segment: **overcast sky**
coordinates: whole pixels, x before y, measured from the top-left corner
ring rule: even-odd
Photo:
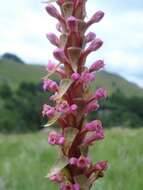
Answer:
[[[95,31],[98,37],[104,40],[104,45],[97,53],[91,54],[87,61],[89,66],[94,60],[99,58],[104,59],[106,63],[106,69],[111,72],[117,73],[129,80],[135,82],[139,85],[143,87],[143,0],[119,0],[121,1],[113,0],[88,0],[87,7],[88,19],[96,10],[103,10],[106,14],[105,18],[100,23],[95,25],[90,28],[90,31]],[[48,16],[44,8],[44,5],[40,2],[43,0],[10,0],[12,1],[4,0],[0,0],[0,54],[7,52],[15,53],[28,63],[38,63],[45,64],[49,59],[53,59],[51,50],[55,49],[48,41],[45,36],[46,33],[55,31],[55,19]]]

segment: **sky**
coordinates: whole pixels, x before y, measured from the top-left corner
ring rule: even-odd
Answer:
[[[97,59],[104,59],[106,64],[105,69],[110,72],[116,73],[122,76],[128,80],[134,82],[143,88],[143,0],[119,0],[121,1],[113,0],[87,0],[87,19],[89,19],[96,11],[101,10],[105,12],[105,16],[103,20],[99,23],[90,27],[89,31],[94,31],[98,37],[102,39],[104,43],[103,47],[98,51],[96,53],[92,53],[87,60],[87,64],[90,65]],[[46,34],[50,32],[56,32],[55,25],[57,23],[55,19],[48,16],[45,10],[45,4],[42,3],[42,0],[17,0],[7,1],[0,0],[0,55],[6,52],[10,52],[16,54],[28,63],[41,64],[46,64],[50,58],[53,60],[52,51],[55,47],[51,45],[46,38]]]

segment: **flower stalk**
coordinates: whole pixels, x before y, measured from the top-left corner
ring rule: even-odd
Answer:
[[[56,27],[60,34],[59,38],[58,36],[52,33],[46,35],[48,39],[56,48],[53,54],[54,57],[58,63],[57,65],[50,60],[46,68],[48,74],[44,77],[43,84],[44,91],[49,91],[54,94],[49,98],[52,102],[52,106],[50,105],[44,104],[42,113],[44,117],[48,117],[48,122],[44,127],[50,127],[53,129],[49,132],[48,141],[50,145],[59,147],[60,157],[56,164],[51,170],[47,176],[50,180],[59,184],[61,190],[90,190],[93,184],[98,178],[103,177],[103,172],[108,168],[107,161],[100,161],[96,163],[92,162],[89,156],[89,147],[95,142],[104,139],[104,132],[101,120],[87,121],[87,116],[93,111],[99,110],[100,106],[98,101],[103,98],[107,98],[107,93],[105,88],[99,88],[94,93],[91,89],[92,82],[96,80],[96,72],[104,67],[104,60],[96,60],[89,68],[85,66],[87,57],[91,53],[97,51],[102,46],[103,42],[101,39],[97,38],[95,33],[91,32],[86,34],[87,29],[93,24],[99,22],[105,14],[101,11],[96,12],[88,21],[85,21],[86,11],[86,0],[58,0],[56,1],[58,8],[50,2],[46,7],[47,12],[59,22]],[[59,83],[48,78],[53,75],[58,75],[59,79]],[[51,126],[56,124],[57,124],[58,128]]]

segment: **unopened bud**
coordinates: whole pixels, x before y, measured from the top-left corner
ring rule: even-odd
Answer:
[[[60,14],[56,8],[51,4],[49,4],[46,8],[46,10],[49,14],[50,15],[53,17],[55,17],[55,18],[59,19],[60,15]]]
[[[57,36],[53,33],[50,33],[46,35],[49,41],[54,45],[58,47],[59,45],[59,40]]]
[[[74,16],[70,16],[67,20],[67,24],[68,28],[71,32],[77,32],[77,21],[75,17]]]

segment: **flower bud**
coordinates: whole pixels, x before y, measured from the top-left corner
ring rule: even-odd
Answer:
[[[86,70],[82,72],[80,79],[82,81],[85,83],[88,83],[95,80],[95,76],[92,72],[91,74],[88,70]]]
[[[57,92],[59,88],[59,87],[56,82],[49,79],[45,79],[43,82],[43,87],[44,91],[48,90],[52,92]]]
[[[103,11],[100,11],[96,12],[86,24],[87,26],[85,27],[88,27],[93,24],[96,23],[98,23],[104,16],[104,12]]]
[[[58,47],[59,47],[59,41],[58,37],[54,34],[52,33],[50,33],[46,35],[49,41],[54,45]]]
[[[94,95],[95,99],[98,100],[103,98],[107,98],[108,94],[107,96],[107,90],[104,88],[100,88],[98,89],[97,89]]]
[[[66,57],[63,49],[57,48],[59,49],[56,49],[53,53],[54,57],[59,61],[63,63],[68,62],[68,61],[67,57]]]
[[[61,102],[56,106],[56,110],[61,113],[69,113],[70,107],[67,101],[63,101]]]
[[[70,16],[67,20],[67,25],[70,32],[77,32],[78,26],[77,28],[78,24],[77,26],[77,20],[74,16]]]
[[[46,69],[47,71],[51,71],[56,67],[54,63],[53,64],[51,60],[50,59],[47,65],[46,64]]]
[[[59,12],[58,11],[52,4],[49,4],[46,8],[46,10],[49,14],[50,15],[53,17],[57,18],[58,20],[59,18],[60,17],[61,17]]]
[[[95,120],[91,122],[86,124],[84,128],[83,127],[83,131],[88,131],[86,132],[91,131],[96,131],[97,132],[101,130],[102,128],[102,124],[100,120]]]
[[[90,73],[91,72],[97,71],[104,67],[104,65],[105,65],[103,60],[99,60],[97,61],[91,65],[91,67],[89,69]]]
[[[76,104],[69,105],[67,101],[62,101],[62,102],[58,104],[56,108],[58,112],[60,112],[64,114],[67,114],[74,113],[77,109],[78,108]]]
[[[73,113],[78,109],[76,108],[78,108],[76,104],[72,104],[70,107],[70,112]]]
[[[48,139],[48,143],[52,145],[60,145],[64,144],[64,137],[60,134],[54,131],[51,131],[49,134]]]
[[[108,167],[107,161],[100,161],[96,163],[95,166],[93,166],[96,172],[97,171],[102,171],[107,169]]]
[[[74,184],[73,186],[73,190],[80,190],[80,185],[78,184]]]
[[[102,46],[103,42],[102,40],[97,38],[97,39],[94,40],[90,43],[89,47],[85,50],[85,54],[88,54],[92,52],[97,50],[98,49]]]
[[[70,157],[69,163],[72,165],[76,165],[77,163],[77,158],[73,157],[71,159]]]
[[[100,106],[99,105],[97,102],[91,102],[86,106],[85,113],[90,113],[90,112],[98,110]]]
[[[86,35],[85,40],[85,42],[88,43],[92,41],[96,38],[96,34],[92,32],[90,32]]]
[[[50,105],[45,104],[43,105],[43,109],[42,113],[43,117],[45,116],[49,117],[53,117],[55,113],[55,108],[50,106]]]
[[[92,16],[91,21],[92,23],[96,23],[100,21],[104,16],[104,12],[103,11],[99,11],[97,12]]]
[[[87,174],[88,177],[90,177],[93,173],[98,172],[99,175],[99,172],[102,172],[108,168],[108,164],[107,161],[100,161],[98,162],[90,168],[90,169]]]
[[[85,138],[83,142],[83,144],[88,145],[90,145],[95,141],[104,139],[104,134],[103,129],[99,130],[101,131],[95,132],[90,136],[86,137]]]
[[[80,78],[80,74],[75,72],[75,73],[72,74],[71,77],[74,81],[78,80]]]

